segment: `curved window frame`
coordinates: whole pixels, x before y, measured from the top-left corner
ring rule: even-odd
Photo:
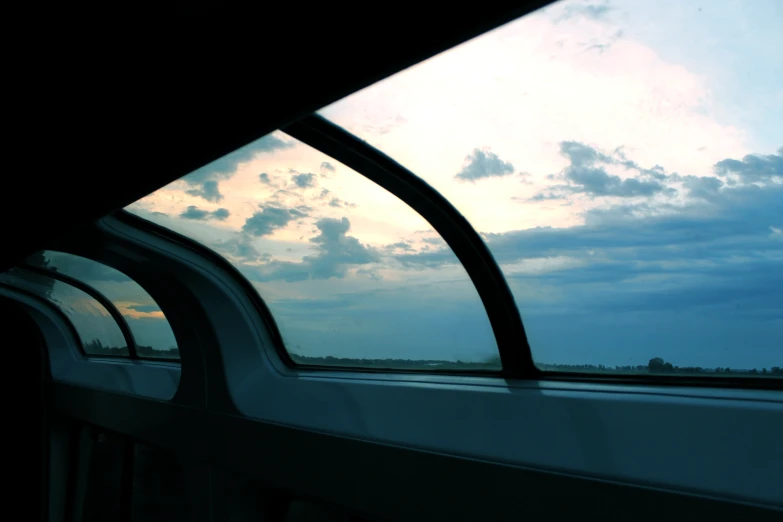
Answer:
[[[115,355],[89,354],[84,351],[83,344],[80,342],[82,353],[85,357],[107,358],[118,359],[138,359],[135,341],[124,318],[111,301],[102,294],[89,285],[79,280],[53,270],[37,267],[25,263],[16,267],[19,269],[56,280],[71,286],[85,293],[94,299],[105,308],[115,322],[122,333],[124,339],[128,350],[128,355]]]
[[[121,355],[88,355],[84,350],[82,339],[73,323],[61,308],[49,300],[29,290],[1,281],[0,282],[0,288],[6,289],[11,292],[20,294],[34,301],[39,305],[54,313],[77,342],[75,344],[79,351],[79,354],[86,359],[96,358],[97,359],[126,360],[129,356]]]
[[[180,363],[180,358],[160,357],[143,357],[138,355],[137,344],[128,324],[124,317],[110,299],[90,285],[78,279],[64,274],[58,271],[34,266],[27,263],[19,264],[18,269],[53,279],[73,287],[85,293],[94,299],[105,308],[117,325],[121,332],[128,348],[128,355],[92,354],[86,352],[79,336],[70,320],[58,309],[60,313],[67,321],[80,341],[79,346],[81,353],[85,358],[142,361],[156,361],[172,363]],[[9,288],[18,289],[11,284]],[[54,304],[48,303],[53,307],[57,308]]]
[[[422,179],[375,148],[317,114],[313,114],[280,130],[285,133],[345,165],[395,196],[425,219],[450,247],[471,279],[482,302],[493,330],[501,363],[500,374],[505,377],[529,379],[538,378],[540,370],[534,364],[521,317],[508,284],[497,263],[479,234],[449,201]]]

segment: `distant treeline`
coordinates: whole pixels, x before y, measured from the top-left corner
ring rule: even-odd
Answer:
[[[576,365],[536,363],[540,369],[545,371],[587,373],[634,374],[646,373],[692,375],[696,374],[730,376],[783,377],[783,368],[776,366],[770,368],[752,369],[733,369],[728,367],[706,368],[695,366],[676,366],[659,358],[653,358],[645,365],[611,366],[586,364]],[[428,369],[453,370],[497,370],[501,368],[499,358],[490,359],[484,362],[469,362],[457,361],[396,359],[391,358],[374,359],[341,358],[332,356],[314,357],[291,354],[292,361],[300,365],[379,369],[407,369],[424,370]],[[128,348],[106,347],[97,339],[85,345],[85,352],[90,355],[128,356]],[[155,349],[149,346],[137,346],[137,356],[145,358],[157,358],[180,359],[179,351],[175,346],[165,350]]]
[[[114,356],[129,356],[129,352],[127,347],[108,347],[103,345],[99,339],[94,340],[84,344],[84,351],[89,355]],[[156,349],[150,346],[137,345],[136,352],[139,357],[146,358],[171,359],[179,359],[180,355],[177,347],[171,347],[165,350],[160,349]]]
[[[448,369],[471,370],[497,370],[501,368],[499,360],[492,360],[485,362],[465,362],[459,361],[425,360],[394,359],[390,358],[382,359],[369,359],[339,358],[330,356],[324,357],[311,357],[291,354],[291,358],[295,363],[303,365],[352,367],[376,369]]]
[[[783,377],[783,368],[779,367],[756,369],[734,369],[726,367],[712,368],[705,368],[694,366],[681,367],[673,365],[660,358],[653,358],[645,365],[628,366],[582,365],[536,363],[541,370],[550,371],[590,373],[638,374],[642,373],[696,375],[697,374],[745,376],[757,376]],[[433,360],[385,359],[364,359],[328,357],[312,357],[292,354],[292,358],[297,364],[319,366],[333,366],[396,369],[423,369],[496,370],[500,368],[500,359],[495,359],[484,362],[472,362]]]
[[[673,374],[691,375],[696,374],[746,376],[762,376],[783,377],[783,368],[775,366],[770,368],[752,369],[735,369],[728,367],[705,368],[696,366],[676,366],[659,358],[652,358],[647,365],[625,366],[584,365],[547,364],[537,363],[538,367],[545,371],[579,372],[588,373],[638,373]]]
[[[166,350],[158,349],[148,346],[137,345],[136,348],[136,352],[139,357],[158,358],[179,359],[180,355],[177,347],[172,347]]]

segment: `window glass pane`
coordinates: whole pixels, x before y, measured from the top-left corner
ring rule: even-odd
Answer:
[[[28,259],[28,263],[57,271],[87,284],[111,301],[125,319],[134,338],[138,356],[153,358],[180,358],[175,338],[169,323],[158,305],[140,285],[118,270],[92,260],[66,253],[51,251],[44,251]]]
[[[128,348],[121,330],[109,313],[98,301],[77,288],[52,278],[18,269],[13,269],[0,275],[0,281],[37,295],[56,305],[70,320],[80,338],[85,353],[89,355],[128,355]]]
[[[303,364],[338,365],[420,369],[498,369],[497,345],[483,306],[466,272],[430,225],[396,197],[339,163],[284,134],[274,133],[161,189],[129,207],[129,211],[202,242],[230,260],[258,290],[273,313],[292,359]],[[423,266],[410,260],[431,252],[450,262],[444,266]]]
[[[570,1],[559,2],[479,37],[329,106],[320,113],[388,154],[438,189],[481,231],[509,281],[524,320],[535,362],[547,370],[618,372],[698,372],[711,375],[769,373],[770,368],[783,366],[783,60],[783,4],[779,0],[646,2],[619,0],[609,3]],[[407,254],[408,269],[450,266],[436,249]]]

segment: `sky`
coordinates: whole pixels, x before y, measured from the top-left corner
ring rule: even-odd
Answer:
[[[539,363],[637,365],[657,356],[680,366],[751,368],[783,366],[783,58],[783,4],[775,0],[736,1],[590,2],[572,0],[556,3],[463,44],[322,109],[319,113],[387,154],[444,194],[483,236],[507,278],[521,312],[535,360]],[[128,207],[129,211],[198,240],[229,259],[257,289],[273,313],[289,350],[295,355],[481,361],[495,358],[497,349],[485,311],[465,271],[431,226],[394,196],[334,160],[278,131],[203,167]]]

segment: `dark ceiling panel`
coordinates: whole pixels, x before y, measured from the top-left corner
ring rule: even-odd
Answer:
[[[0,255],[0,270],[6,269],[66,231],[122,207],[226,153],[380,79],[550,2],[540,0],[520,3],[515,7],[494,6],[446,11],[379,8],[377,4],[354,8],[290,3],[241,11],[203,1],[181,9],[175,21],[153,26],[131,22],[85,26],[69,23],[47,35],[48,47],[20,58],[20,98],[13,101],[29,131],[18,136],[24,167],[4,175],[6,203],[0,210],[6,241]]]

